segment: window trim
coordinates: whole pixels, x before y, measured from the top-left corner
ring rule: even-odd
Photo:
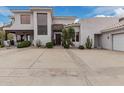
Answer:
[[[46,14],[46,22],[47,24],[45,25],[39,25],[38,22],[37,20],[37,34],[38,35],[48,35],[48,18],[48,13],[37,13],[37,19],[38,20],[38,14]],[[39,34],[38,30],[38,26],[42,26],[46,26],[46,34]]]

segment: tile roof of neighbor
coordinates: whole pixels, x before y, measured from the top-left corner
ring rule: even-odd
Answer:
[[[106,29],[101,30],[102,33],[104,33],[104,32],[110,32],[110,31],[114,31],[118,29],[124,28],[124,22],[122,23],[119,20],[117,24],[112,25],[111,27],[108,27]],[[121,20],[121,21],[124,21],[124,20]],[[120,19],[119,19],[120,20]]]

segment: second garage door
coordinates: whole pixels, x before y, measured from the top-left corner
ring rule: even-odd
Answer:
[[[114,35],[113,36],[113,50],[124,51],[124,34],[116,34]]]

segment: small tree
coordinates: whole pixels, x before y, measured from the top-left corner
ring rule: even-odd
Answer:
[[[14,38],[12,33],[11,33],[7,34],[8,41],[9,39],[10,41],[14,39],[12,38]]]
[[[69,48],[71,44],[72,45],[73,45],[72,40],[72,39],[74,36],[75,31],[74,30],[72,27],[67,27],[69,28],[64,28],[62,31],[62,43],[64,47],[65,48]]]
[[[88,35],[85,45],[87,49],[91,49],[92,47],[92,38],[91,40],[89,36]]]
[[[0,45],[3,45],[3,41],[5,40],[5,32],[4,31],[0,31]]]

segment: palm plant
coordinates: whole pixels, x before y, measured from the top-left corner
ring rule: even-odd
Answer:
[[[69,26],[71,27],[65,28],[62,30],[62,43],[64,47],[65,48],[69,48],[71,44],[72,45],[73,45],[72,40],[73,37],[74,39],[74,34],[75,32],[73,28],[74,27]]]
[[[3,45],[3,41],[5,40],[5,32],[4,31],[0,31],[0,45]]]

